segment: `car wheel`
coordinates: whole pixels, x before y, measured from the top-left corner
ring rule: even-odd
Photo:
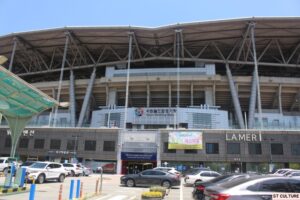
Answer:
[[[73,177],[75,176],[75,172],[73,171],[72,170],[70,175]]]
[[[37,179],[37,181],[40,185],[41,184],[45,182],[45,175],[41,174],[40,174]]]
[[[126,186],[129,187],[134,187],[135,183],[133,179],[128,179],[126,182]]]
[[[10,169],[6,168],[3,170],[4,175],[6,176],[8,174],[9,170]]]
[[[61,174],[58,179],[58,182],[64,182],[65,176],[62,174]]]
[[[163,181],[162,184],[162,186],[166,188],[170,188],[171,186],[171,185],[170,181]]]

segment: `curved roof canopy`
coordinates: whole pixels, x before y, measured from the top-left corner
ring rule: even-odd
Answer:
[[[4,117],[17,118],[26,118],[31,117],[39,113],[56,105],[58,105],[57,101],[40,91],[35,88],[4,68],[4,67],[0,66],[0,113],[2,113]]]
[[[253,65],[253,59],[251,53],[251,43],[250,39],[251,31],[249,31],[250,24],[255,24],[255,30],[254,28],[257,57],[259,66],[272,67],[299,67],[300,37],[300,17],[260,17],[256,18],[248,18],[225,20],[187,23],[171,25],[154,28],[124,26],[104,27],[67,27],[52,29],[27,32],[14,33],[0,37],[0,54],[4,55],[10,59],[14,56],[12,71],[20,76],[26,76],[42,74],[56,73],[60,71],[67,35],[69,39],[65,70],[75,69],[73,70],[111,65],[126,64],[128,55],[129,33],[133,33],[133,50],[131,62],[135,63],[139,66],[148,67],[149,62],[162,61],[172,63],[176,55],[176,31],[181,30],[180,37],[180,43],[181,47],[180,57],[181,61],[216,63],[225,63],[243,65]],[[12,57],[14,48],[16,51]],[[6,66],[8,68],[8,62]]]

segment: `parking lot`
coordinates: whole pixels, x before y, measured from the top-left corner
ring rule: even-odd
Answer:
[[[95,196],[96,181],[101,176],[97,174],[94,174],[88,177],[67,177],[62,185],[63,185],[63,189],[62,196],[64,200],[68,199],[69,195],[70,184],[71,180],[80,180],[83,184],[83,195],[91,197],[90,199],[95,200],[139,200],[142,192],[150,190],[146,187],[136,187],[130,188],[120,185],[120,175],[103,175],[102,193]],[[58,199],[60,183],[54,182],[47,182],[43,184],[36,184],[35,200],[54,200]],[[186,187],[182,185],[177,187],[173,187],[170,191],[168,195],[165,199],[168,200],[188,200],[192,199],[191,195],[193,187]],[[24,193],[10,195],[0,196],[0,200],[29,200],[29,191]],[[4,178],[0,176],[0,184],[4,183]],[[30,188],[30,184],[28,184],[28,188]],[[76,190],[76,183],[75,188]]]

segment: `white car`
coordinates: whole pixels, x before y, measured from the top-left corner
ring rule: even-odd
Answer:
[[[9,171],[10,167],[10,163],[12,163],[13,162],[17,168],[18,166],[16,160],[16,159],[8,157],[0,157],[0,172],[4,172],[4,174],[7,174]]]
[[[70,163],[64,163],[63,165],[64,167],[68,172],[71,176],[79,176],[83,174],[83,169],[81,165],[80,164]]]
[[[281,168],[283,169],[279,169],[273,173],[275,174],[273,175],[283,176],[287,173],[294,170],[295,169],[285,168]]]
[[[37,162],[33,164],[28,168],[27,169],[27,179],[31,180],[35,180],[36,182],[41,184],[45,182],[47,180],[56,180],[59,182],[63,182],[67,173],[62,164],[53,162]]]
[[[169,172],[180,176],[182,174],[173,167],[156,167],[154,168],[153,169],[153,170],[157,170],[167,172]]]
[[[217,172],[213,171],[201,171],[199,172],[194,174],[190,174],[186,175],[184,180],[185,182],[185,184],[190,185],[194,184],[197,181],[202,181],[204,182],[209,181],[219,176],[221,176],[222,175]]]

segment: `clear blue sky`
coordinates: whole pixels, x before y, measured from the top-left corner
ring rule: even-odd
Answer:
[[[0,35],[5,35],[10,33],[69,26],[95,26],[124,25],[153,27],[185,22],[236,18],[257,16],[300,16],[300,0],[80,0],[0,0]]]

